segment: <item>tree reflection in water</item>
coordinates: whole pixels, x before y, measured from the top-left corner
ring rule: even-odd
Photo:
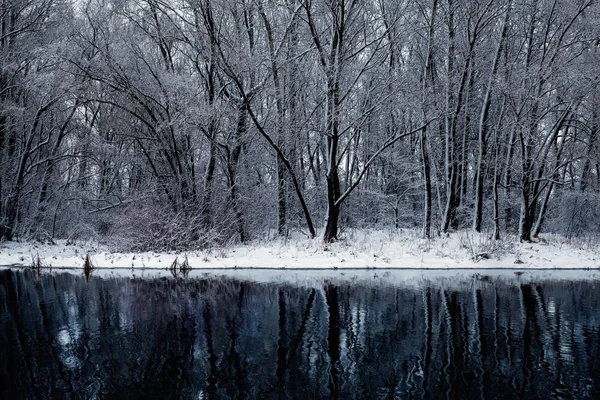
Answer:
[[[254,283],[226,279],[154,280],[82,278],[69,274],[39,276],[29,272],[0,271],[0,398],[12,399],[111,398],[211,399],[422,398],[492,399],[525,398],[598,398],[600,394],[600,299],[597,281],[566,282],[549,281],[536,284],[502,281],[445,285],[432,283],[409,287],[328,282],[306,286],[277,283]]]

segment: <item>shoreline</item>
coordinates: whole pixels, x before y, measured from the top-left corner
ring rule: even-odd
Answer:
[[[202,272],[229,271],[326,271],[333,272],[356,271],[452,271],[460,272],[473,271],[487,271],[491,272],[498,271],[520,272],[529,271],[587,271],[591,272],[596,271],[600,273],[600,267],[567,267],[563,268],[557,267],[527,267],[523,268],[515,267],[495,267],[497,266],[483,267],[479,266],[446,268],[438,267],[347,267],[343,268],[331,267],[268,267],[210,267],[190,268],[190,271]],[[94,267],[92,271],[170,271],[169,268],[159,267]],[[83,271],[85,267],[67,266],[42,266],[41,271]],[[4,269],[27,270],[34,270],[35,268],[30,265],[15,264],[11,265],[0,265],[0,270]]]
[[[448,289],[466,287],[473,289],[488,285],[505,284],[511,285],[540,284],[547,282],[600,282],[600,270],[580,269],[518,269],[512,268],[488,269],[461,268],[449,269],[418,269],[414,268],[404,269],[395,268],[379,269],[297,269],[253,268],[234,269],[212,268],[192,269],[184,273],[173,274],[170,270],[163,268],[126,268],[122,267],[100,268],[87,271],[80,267],[49,267],[38,270],[25,266],[12,267],[0,266],[0,271],[11,271],[15,273],[29,273],[33,279],[39,279],[45,276],[57,276],[65,274],[79,276],[89,282],[94,279],[109,280],[115,279],[132,281],[139,280],[148,281],[155,280],[179,282],[183,283],[198,280],[220,280],[243,281],[264,284],[289,284],[302,287],[321,288],[329,282],[342,285],[363,285],[409,287],[415,288],[428,287],[438,287]]]
[[[191,270],[205,271],[218,270],[334,271],[385,270],[430,270],[434,271],[461,270],[576,270],[589,271],[600,270],[600,251],[595,238],[566,239],[557,235],[544,235],[537,243],[520,243],[513,237],[508,237],[501,241],[491,241],[486,234],[475,234],[465,231],[427,240],[419,237],[416,231],[351,230],[338,242],[325,244],[319,239],[310,239],[300,236],[287,239],[276,239],[210,249],[181,252],[118,252],[108,246],[97,242],[85,241],[74,243],[58,240],[55,245],[32,242],[0,242],[0,268],[30,268],[39,259],[41,266],[56,269],[82,269],[88,255],[95,270],[169,271],[176,259],[180,269],[184,263]]]

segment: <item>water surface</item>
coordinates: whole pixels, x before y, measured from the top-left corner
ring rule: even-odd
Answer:
[[[476,275],[403,283],[369,279],[333,279],[259,282],[231,277],[199,277],[186,279],[86,278],[69,273],[42,274],[5,270],[0,273],[0,398],[13,399],[125,398],[198,399],[312,399],[329,398],[352,399],[423,399],[600,398],[600,284],[596,279],[575,280],[498,278]]]

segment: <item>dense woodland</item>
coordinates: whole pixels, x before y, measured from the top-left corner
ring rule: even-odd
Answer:
[[[600,3],[585,0],[0,0],[0,229],[3,239],[118,238],[128,247],[161,248],[202,247],[297,231],[335,241],[346,227],[420,228],[425,238],[462,228],[487,232],[497,238],[514,233],[527,242],[546,230],[570,236],[600,232],[600,151],[599,147]]]

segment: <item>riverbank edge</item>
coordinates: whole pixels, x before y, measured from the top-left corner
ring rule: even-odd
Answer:
[[[324,269],[339,270],[379,269],[386,270],[421,269],[425,270],[472,269],[505,269],[524,270],[528,269],[551,270],[568,269],[591,270],[600,269],[600,249],[595,238],[567,239],[557,235],[545,235],[532,243],[521,243],[514,237],[507,237],[500,241],[491,240],[489,235],[463,231],[428,239],[421,238],[416,230],[391,231],[387,230],[353,230],[347,232],[337,243],[325,244],[319,239],[309,239],[300,235],[285,239],[258,240],[246,245],[234,245],[218,248],[202,249],[183,252],[120,252],[108,245],[93,241],[57,241],[52,244],[33,242],[0,242],[0,265],[22,268],[38,264],[46,268],[83,268],[87,256],[95,269],[164,270],[186,268],[201,270],[236,269],[316,270]]]

